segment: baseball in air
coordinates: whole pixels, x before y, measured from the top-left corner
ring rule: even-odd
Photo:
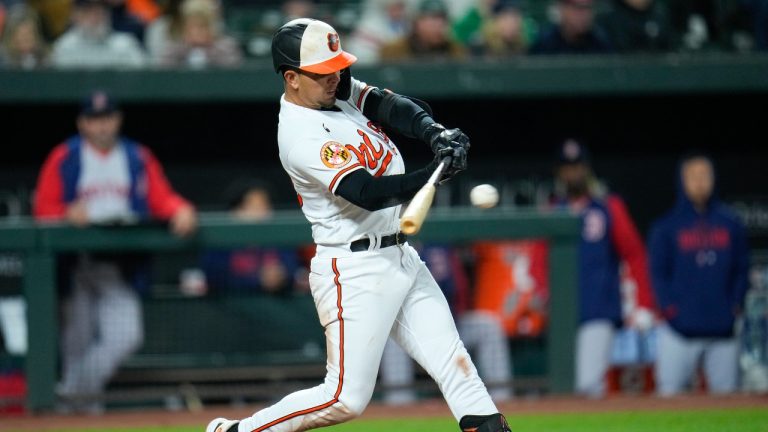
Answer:
[[[499,194],[496,188],[489,184],[482,184],[474,187],[470,192],[470,200],[473,206],[486,209],[493,207],[499,202]]]

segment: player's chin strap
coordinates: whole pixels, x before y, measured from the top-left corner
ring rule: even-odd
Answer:
[[[506,420],[502,414],[498,413],[485,416],[480,416],[468,415],[461,418],[459,425],[462,432],[512,432]]]

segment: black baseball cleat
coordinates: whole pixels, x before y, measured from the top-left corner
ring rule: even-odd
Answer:
[[[512,432],[505,418],[501,413],[491,415],[483,416],[478,416],[468,415],[461,418],[459,426],[462,432]]]

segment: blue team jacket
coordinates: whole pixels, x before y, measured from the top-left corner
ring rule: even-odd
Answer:
[[[745,230],[738,217],[715,197],[711,199],[702,213],[698,212],[682,191],[682,186],[678,184],[678,199],[675,207],[653,224],[650,235],[649,248],[652,283],[660,309],[672,328],[686,337],[732,337],[736,312],[741,309],[748,287],[749,254]]]

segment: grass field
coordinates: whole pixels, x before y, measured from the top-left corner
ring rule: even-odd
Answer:
[[[741,409],[698,411],[628,412],[569,414],[537,414],[509,415],[509,421],[514,432],[768,432],[768,409]],[[445,432],[459,431],[453,419],[412,419],[395,419],[361,420],[321,430],[331,432]],[[52,429],[61,432],[202,432],[202,427],[159,427],[157,428],[134,428]]]

